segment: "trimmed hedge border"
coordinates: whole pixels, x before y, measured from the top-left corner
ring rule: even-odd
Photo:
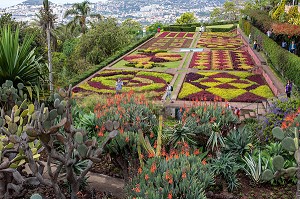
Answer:
[[[125,48],[119,51],[115,54],[109,57],[98,65],[96,65],[92,68],[77,76],[71,79],[68,85],[70,85],[70,83],[73,87],[90,76],[108,65],[117,59],[121,57],[133,49],[140,45],[154,36],[156,34],[151,34],[141,39],[139,42],[132,44]]]
[[[267,35],[262,32],[251,24],[251,28],[250,29],[252,37],[252,38],[257,40],[259,45],[261,45],[264,52],[267,56],[269,61],[274,67],[277,70],[282,74],[284,78],[291,80],[299,89],[300,87],[300,64],[299,66],[300,61],[300,57],[297,56],[291,53],[284,49],[271,39],[267,37]],[[245,29],[245,23],[249,23],[245,20],[241,19],[239,23],[240,28],[245,32],[244,27]]]
[[[237,28],[237,25],[235,24],[233,24],[233,26],[228,28],[224,28],[220,27],[212,28],[207,27],[206,30],[208,32],[228,32]]]
[[[223,21],[223,22],[205,23],[198,23],[182,24],[178,24],[167,26],[162,29],[165,31],[183,32],[194,32],[196,31],[196,27],[200,27],[201,25],[206,26],[219,25],[232,24],[236,24],[239,22],[237,21]],[[215,28],[210,32],[226,32],[231,30],[235,28]]]

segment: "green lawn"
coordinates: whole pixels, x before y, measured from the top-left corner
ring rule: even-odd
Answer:
[[[205,28],[230,28],[235,24],[226,24],[222,25],[218,25],[208,26]]]

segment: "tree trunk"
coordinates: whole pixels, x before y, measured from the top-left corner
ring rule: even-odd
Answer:
[[[53,93],[53,81],[52,66],[52,59],[51,46],[51,42],[50,27],[50,23],[48,23],[46,32],[47,36],[47,40],[48,54],[48,59],[49,79],[50,89],[50,93]]]

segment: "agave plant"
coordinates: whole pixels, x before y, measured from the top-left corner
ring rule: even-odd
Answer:
[[[195,145],[198,143],[194,140],[195,138],[194,130],[195,129],[191,128],[193,121],[188,119],[187,121],[183,122],[179,121],[174,127],[170,128],[164,130],[169,141],[168,140],[168,144],[176,148],[180,142],[182,142],[180,143],[186,142],[190,145]]]
[[[34,35],[29,36],[27,35],[24,39],[23,43],[19,45],[19,28],[13,33],[10,26],[6,26],[1,29],[0,44],[0,84],[4,83],[6,80],[10,80],[14,82],[14,84],[21,83],[32,86],[38,85],[41,77],[43,76],[41,71],[43,66],[39,62],[41,59],[41,57],[37,57],[35,53],[35,49],[31,49],[31,44],[34,38]]]

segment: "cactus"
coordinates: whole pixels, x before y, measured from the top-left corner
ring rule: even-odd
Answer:
[[[281,156],[277,156],[273,158],[273,167],[275,171],[274,176],[275,180],[282,176],[283,176],[287,178],[293,177],[297,172],[298,183],[297,184],[297,199],[299,199],[300,197],[300,158],[299,137],[298,128],[296,124],[296,127],[292,127],[284,130],[278,127],[273,128],[272,132],[273,136],[281,141],[281,144],[283,148],[284,149],[291,153],[294,153],[294,156],[297,163],[298,167],[290,167],[285,169],[283,168],[284,162],[284,158]],[[274,178],[267,178],[266,176],[266,181],[272,180]]]
[[[284,158],[282,156],[278,155],[279,156],[275,156],[273,159],[273,166],[275,170],[282,170],[284,166]]]
[[[262,180],[265,181],[269,181],[273,179],[274,177],[274,175],[272,171],[268,169],[266,170],[262,173]]]
[[[16,104],[17,102],[9,104],[12,109],[6,111],[2,108],[0,116],[0,175],[5,176],[0,180],[4,187],[0,187],[0,198],[20,197],[23,192],[22,190],[29,185],[35,185],[43,184],[53,188],[57,198],[66,199],[59,185],[59,176],[66,172],[68,173],[66,180],[70,183],[71,189],[71,198],[77,198],[76,194],[78,193],[80,184],[84,179],[88,171],[92,166],[93,162],[100,162],[99,156],[103,153],[103,147],[113,138],[118,135],[118,130],[112,130],[99,146],[95,138],[88,139],[87,133],[79,129],[75,129],[72,124],[71,107],[71,85],[67,91],[60,89],[59,93],[54,93],[54,104],[51,110],[43,104],[35,105],[23,99],[23,102]],[[40,152],[42,145],[47,153],[47,163],[49,164],[54,161],[58,162],[56,170],[48,169],[48,174],[51,180],[46,179],[42,176],[44,165],[39,160]],[[74,165],[84,160],[87,160],[87,165],[81,173],[77,174],[74,170]],[[34,177],[28,177],[27,173],[22,168],[26,163]],[[60,152],[53,144],[59,142],[64,149]],[[10,82],[6,82],[5,86],[12,86]],[[116,121],[113,126],[118,127],[118,123]],[[17,86],[22,89],[22,84]],[[66,131],[61,134],[61,130]],[[13,91],[17,89],[9,89]],[[3,153],[7,158],[4,158]]]

